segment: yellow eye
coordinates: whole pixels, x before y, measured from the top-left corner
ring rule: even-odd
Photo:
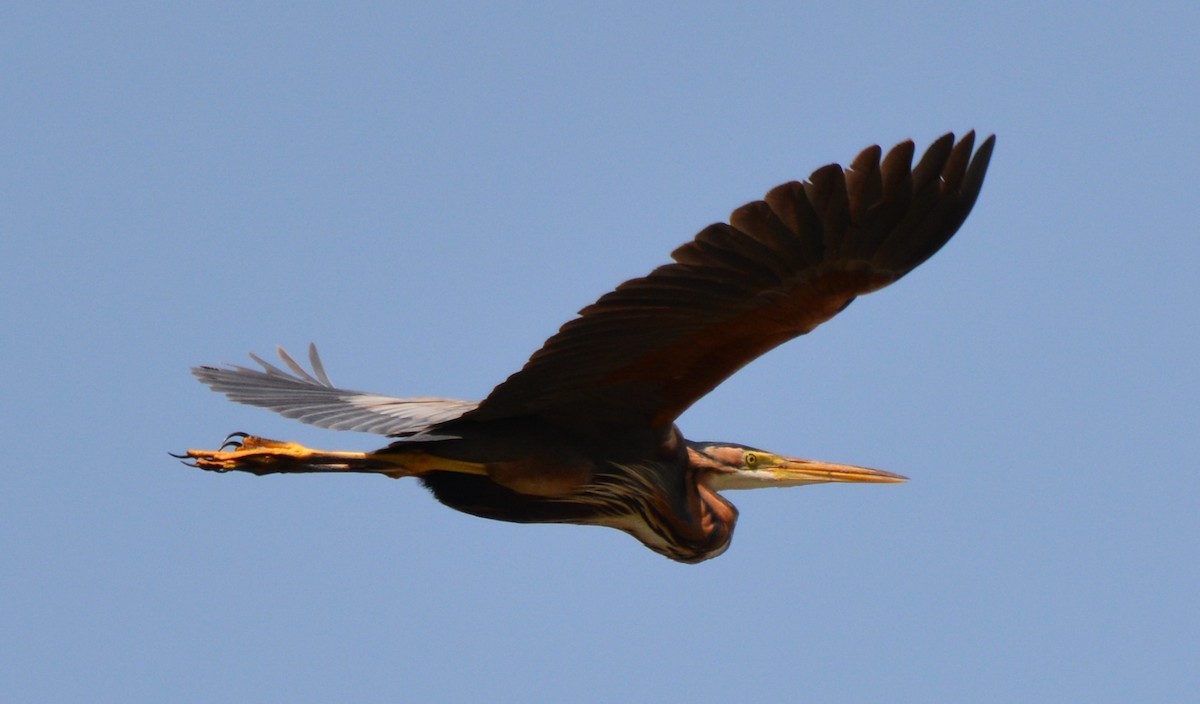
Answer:
[[[747,452],[744,457],[744,463],[747,467],[751,467],[756,466],[759,461],[759,457],[756,453],[752,452]]]

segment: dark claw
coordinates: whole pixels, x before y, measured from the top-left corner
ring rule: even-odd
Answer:
[[[198,463],[197,465],[194,461],[190,461],[190,456],[186,454],[179,454],[168,452],[168,455],[174,458],[181,460],[185,466],[194,467],[198,468]]]
[[[208,471],[217,471],[221,473],[228,471],[224,469],[214,470],[209,468],[203,467],[197,462],[190,458],[190,456],[185,454],[182,455],[168,452],[168,455],[179,460],[186,466],[193,468],[197,468],[204,469]]]
[[[225,451],[227,447],[236,450],[241,448],[243,444],[241,440],[250,436],[248,433],[238,431],[227,435],[223,443],[220,447],[220,451]]]

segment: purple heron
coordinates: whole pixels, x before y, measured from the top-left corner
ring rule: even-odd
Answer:
[[[235,432],[218,451],[190,450],[182,457],[201,469],[254,473],[355,472],[418,478],[443,504],[476,516],[508,521],[587,524],[618,528],[670,559],[692,563],[718,556],[729,546],[738,513],[721,491],[830,482],[900,482],[903,476],[862,467],[786,457],[741,444],[686,441],[674,422],[686,409],[743,366],[776,346],[810,331],[847,307],[855,298],[895,282],[940,249],[962,225],[980,192],[995,139],[989,136],[975,151],[973,131],[956,141],[951,133],[936,140],[913,168],[914,143],[903,141],[883,156],[878,145],[867,148],[845,169],[835,164],[818,169],[804,182],[788,182],[733,212],[727,224],[713,224],[671,254],[674,261],[617,287],[567,322],[515,373],[479,402],[434,398],[399,398],[338,388],[332,384],[313,346],[308,371],[280,349],[286,371],[252,355],[261,368],[200,366],[192,371],[203,383],[233,399],[324,428],[379,433],[395,440],[373,452],[324,451]]]

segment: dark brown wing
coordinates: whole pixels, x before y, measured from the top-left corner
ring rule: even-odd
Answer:
[[[880,162],[880,147],[869,147],[845,170],[835,164],[818,169],[806,183],[789,182],[731,213],[730,224],[711,225],[671,255],[676,262],[658,268],[645,277],[628,281],[581,311],[533,355],[524,368],[499,385],[467,419],[492,419],[533,415],[558,425],[590,433],[628,432],[632,428],[661,431],[691,405],[740,368],[781,343],[808,332],[846,307],[853,299],[899,279],[938,250],[955,233],[970,212],[982,185],[995,138],[990,136],[972,157],[974,135],[970,131],[956,145],[952,133],[936,140],[912,170],[913,142],[901,142]]]

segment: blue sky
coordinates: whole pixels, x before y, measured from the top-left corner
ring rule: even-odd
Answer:
[[[428,9],[380,4],[8,4],[0,12],[0,320],[3,324],[5,479],[0,497],[1,681],[15,701],[700,701],[1189,701],[1196,695],[1200,579],[1198,221],[1199,10],[1185,2],[1116,10],[1088,3],[529,4],[518,10],[461,2]],[[442,508],[415,483],[368,477],[224,477],[183,468],[166,455],[243,430],[335,449],[370,449],[378,438],[318,430],[226,401],[194,382],[187,368],[317,342],[336,383],[385,393],[481,398],[578,309],[623,280],[647,272],[698,230],[774,186],[863,148],[974,128],[999,140],[982,198],[959,236],[911,276],[743,370],[680,419],[689,438],[739,441],[790,454],[881,467],[913,477],[903,486],[836,486],[732,494],[742,517],[730,552],[699,566],[675,565],[614,530],[486,522]]]

